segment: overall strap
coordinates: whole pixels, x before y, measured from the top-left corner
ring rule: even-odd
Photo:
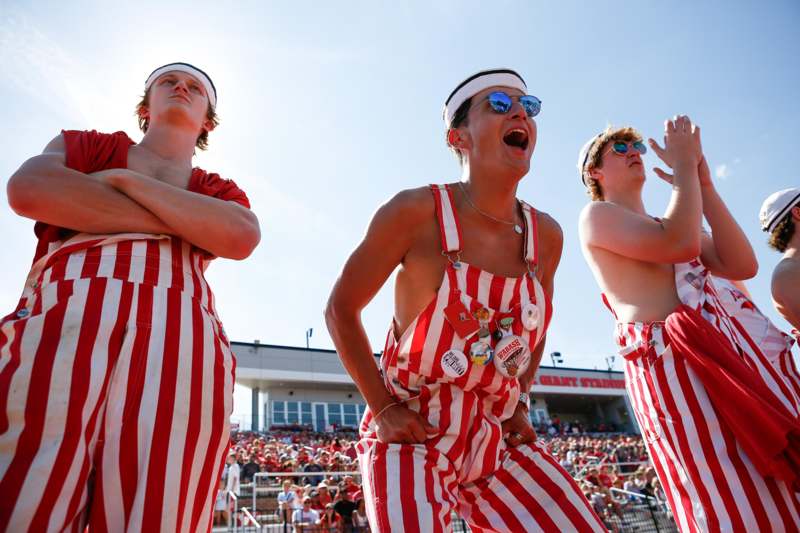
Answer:
[[[530,272],[535,272],[538,264],[538,251],[539,247],[537,221],[537,217],[536,210],[524,201],[520,201],[523,214],[525,229],[524,260],[528,265]]]
[[[461,231],[453,204],[453,196],[451,188],[447,185],[437,185],[431,184],[430,188],[434,197],[436,208],[436,213],[439,224],[442,244],[442,250],[444,254],[456,253],[461,251]]]
[[[618,319],[616,312],[615,312],[610,303],[605,293],[601,293],[601,297],[604,304],[609,310],[613,315],[615,319]]]

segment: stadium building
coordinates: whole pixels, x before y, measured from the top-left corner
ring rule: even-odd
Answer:
[[[252,389],[251,414],[248,420],[233,420],[240,429],[270,430],[301,425],[319,431],[328,431],[339,428],[356,428],[365,409],[365,403],[354,383],[345,370],[336,351],[261,344],[257,340],[253,343],[232,342],[231,346],[237,359],[236,383]],[[531,418],[534,423],[545,423],[556,418],[564,422],[579,422],[585,426],[607,425],[621,431],[638,432],[625,391],[623,373],[618,371],[603,371],[540,365],[533,388]]]

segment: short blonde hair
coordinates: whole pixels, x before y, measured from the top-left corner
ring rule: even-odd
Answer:
[[[598,181],[591,177],[591,169],[602,168],[602,156],[608,143],[617,141],[632,142],[641,141],[643,136],[634,128],[629,126],[616,128],[612,126],[608,126],[598,137],[592,145],[588,153],[585,164],[582,170],[587,189],[587,194],[591,197],[592,201],[600,201],[604,200],[602,189]]]

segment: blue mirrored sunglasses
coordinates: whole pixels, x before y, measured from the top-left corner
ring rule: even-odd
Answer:
[[[496,91],[489,94],[486,98],[494,111],[501,114],[506,114],[511,110],[513,103],[512,96],[502,91]],[[517,99],[524,109],[527,116],[532,118],[538,115],[541,109],[541,100],[534,96],[529,95],[513,96]]]
[[[643,155],[647,153],[647,148],[645,144],[641,141],[636,141],[632,143],[621,141],[614,141],[609,149],[606,153],[610,150],[619,155],[625,155],[628,151],[630,146],[640,154]]]

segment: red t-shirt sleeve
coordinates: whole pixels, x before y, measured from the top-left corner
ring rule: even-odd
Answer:
[[[208,173],[200,169],[195,169],[195,175],[190,188],[191,191],[206,195],[226,201],[233,201],[249,209],[251,206],[248,198],[244,192],[238,187],[234,181],[221,178],[217,173]]]
[[[124,168],[127,164],[127,155],[128,147],[135,143],[123,132],[117,132],[110,134],[102,133],[95,131],[62,130],[61,134],[65,145],[65,166],[74,170],[85,173],[89,173],[110,168]],[[54,226],[37,221],[34,227],[34,231],[41,245],[61,239],[72,230]]]
[[[88,131],[63,130],[62,135],[65,145],[65,163],[67,167],[85,173],[90,173],[111,168],[125,168],[127,164],[127,152],[130,145],[135,143],[123,132],[117,132],[110,134],[100,133],[94,130]]]

